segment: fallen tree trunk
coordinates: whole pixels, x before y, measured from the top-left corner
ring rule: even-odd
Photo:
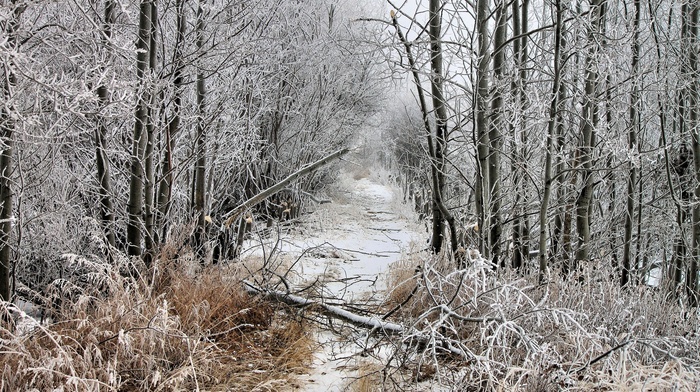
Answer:
[[[244,281],[244,287],[250,294],[259,295],[264,295],[277,301],[285,303],[293,306],[312,307],[327,315],[350,323],[356,326],[367,329],[378,330],[388,335],[401,334],[404,330],[403,326],[395,323],[384,321],[380,317],[374,316],[364,316],[358,315],[335,306],[325,304],[303,298],[295,295],[273,290],[266,290],[259,288],[252,284]]]
[[[225,219],[222,230],[227,228],[248,209],[260,203],[269,197],[282,190],[290,183],[301,177],[311,173],[321,167],[344,155],[351,150],[344,148],[317,161],[307,165],[298,170],[276,184],[260,192],[224,215],[223,218]]]
[[[411,328],[407,328],[402,325],[385,321],[379,316],[364,316],[353,313],[336,306],[324,304],[292,294],[279,291],[260,288],[247,281],[243,281],[244,289],[251,295],[262,295],[277,301],[293,306],[307,307],[331,317],[345,321],[358,327],[371,330],[370,334],[374,332],[380,332],[387,336],[397,335],[402,337],[402,343],[411,346],[424,346],[434,345],[451,354],[466,360],[471,359],[465,351],[454,345],[454,340],[440,336],[431,336]]]

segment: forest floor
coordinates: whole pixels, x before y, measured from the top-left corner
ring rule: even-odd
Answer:
[[[313,212],[302,217],[293,230],[282,236],[279,245],[280,256],[288,260],[296,260],[292,281],[297,288],[315,286],[326,303],[356,305],[366,307],[377,307],[383,301],[387,283],[385,274],[391,265],[424,242],[425,231],[410,208],[401,202],[400,192],[390,183],[388,175],[361,170],[340,174],[340,179],[326,195],[332,202],[316,206]],[[379,365],[362,354],[365,341],[361,334],[342,334],[334,333],[325,328],[317,328],[314,333],[318,348],[308,374],[301,375],[295,388],[307,391],[321,391],[326,392],[361,389],[361,374]],[[248,248],[255,252],[263,247],[259,245]]]

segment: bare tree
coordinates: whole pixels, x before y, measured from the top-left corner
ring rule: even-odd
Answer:
[[[440,0],[431,0],[429,6],[429,24],[431,71],[431,88],[433,109],[435,113],[435,131],[434,146],[428,146],[431,150],[431,166],[435,166],[432,172],[433,193],[433,214],[431,247],[434,253],[440,253],[444,240],[444,218],[442,197],[445,191],[445,168],[444,157],[446,146],[447,124],[447,114],[445,106],[445,99],[443,93],[443,79],[441,39],[441,27],[442,19],[440,15],[442,7]]]
[[[477,147],[477,157],[475,193],[475,207],[480,230],[485,231],[490,227],[487,212],[491,201],[487,198],[490,193],[488,156],[490,141],[489,136],[488,113],[489,81],[489,72],[490,56],[488,35],[489,35],[488,21],[489,17],[489,0],[478,0],[476,4],[476,22],[478,49],[477,55],[478,61],[476,76],[476,88],[474,101],[475,139]],[[488,245],[483,242],[483,234],[479,239],[479,246],[482,253],[488,258]]]
[[[207,161],[206,159],[207,127],[205,123],[207,106],[206,103],[206,84],[204,70],[201,63],[197,70],[196,81],[197,125],[195,155],[196,153],[196,159],[194,175],[194,185],[193,204],[196,224],[195,233],[195,243],[199,251],[201,256],[203,256],[205,237],[205,197],[206,171]],[[205,17],[202,2],[199,1],[196,16],[196,43],[197,49],[201,56],[204,49]]]
[[[543,282],[546,275],[548,266],[547,237],[549,224],[548,215],[549,202],[551,197],[551,190],[553,181],[552,168],[552,161],[554,153],[554,147],[557,137],[560,97],[562,70],[563,63],[562,59],[563,11],[561,0],[556,0],[555,4],[556,10],[555,20],[554,53],[554,65],[552,89],[550,100],[545,156],[545,164],[543,176],[543,190],[539,212],[539,281]]]
[[[98,114],[97,119],[97,126],[95,130],[95,148],[96,170],[99,187],[101,214],[104,227],[106,240],[112,247],[116,247],[116,242],[114,232],[114,209],[112,199],[112,190],[109,159],[106,150],[106,139],[108,131],[106,121],[103,115]],[[106,53],[110,54],[110,40],[112,37],[112,27],[115,17],[115,3],[111,0],[106,0],[104,7],[104,18],[102,26],[102,45]],[[97,93],[103,111],[109,103],[109,95],[108,86],[104,84],[97,87]]]
[[[639,145],[637,139],[638,131],[640,126],[639,113],[639,106],[640,102],[639,93],[639,52],[640,48],[639,35],[641,12],[640,0],[634,0],[634,17],[632,47],[632,86],[630,98],[630,108],[629,110],[630,122],[628,134],[628,146],[631,151],[639,151]],[[638,169],[638,163],[634,161],[630,162],[629,176],[627,180],[627,208],[625,219],[624,239],[622,268],[620,282],[621,286],[627,285],[630,279],[629,275],[632,268],[632,257],[631,253],[632,235],[634,223]],[[635,258],[634,266],[638,264]]]
[[[501,259],[501,241],[502,225],[500,208],[501,204],[501,180],[500,157],[503,144],[501,132],[501,128],[505,126],[504,115],[505,62],[505,52],[507,21],[507,5],[505,1],[498,0],[495,13],[496,25],[494,36],[493,68],[494,90],[491,102],[491,108],[489,128],[489,152],[488,159],[489,187],[488,191],[490,204],[489,217],[489,253],[495,266],[501,264],[505,268],[505,259]]]
[[[528,34],[529,0],[521,1],[513,1],[512,8],[513,50],[513,54],[517,62],[516,72],[519,74],[514,79],[512,85],[512,92],[516,103],[515,110],[515,118],[520,120],[513,123],[511,127],[512,135],[512,150],[515,157],[511,162],[511,168],[514,178],[514,186],[515,196],[513,209],[514,213],[512,234],[514,251],[512,258],[512,268],[521,268],[529,257],[529,219],[525,213],[527,202],[526,174],[528,166],[526,155],[527,147],[525,111],[528,105],[526,91],[528,76],[527,64],[528,60]]]
[[[149,82],[148,74],[150,44],[151,40],[150,36],[152,27],[151,14],[152,9],[151,0],[141,0],[140,5],[137,47],[137,79],[139,83],[138,87],[137,98],[132,146],[128,210],[127,239],[127,251],[130,256],[141,256],[142,252],[144,202],[144,161],[147,142],[148,107],[150,94],[148,86]]]
[[[565,267],[570,271],[576,269],[579,262],[590,259],[591,239],[591,231],[590,227],[591,219],[590,211],[593,194],[593,168],[595,140],[595,130],[599,121],[598,98],[598,80],[599,76],[597,59],[598,53],[598,44],[596,39],[602,24],[602,2],[598,0],[591,0],[589,4],[590,26],[588,30],[588,49],[585,61],[585,88],[582,106],[582,114],[580,124],[580,145],[577,153],[580,160],[580,172],[583,184],[576,200],[576,225],[577,237],[576,264]]]
[[[694,191],[695,201],[692,211],[692,256],[686,278],[686,288],[690,306],[697,307],[700,301],[698,287],[698,265],[700,258],[700,205],[697,201],[700,197],[700,67],[698,63],[698,52],[700,40],[699,30],[700,26],[700,6],[695,2],[689,2],[683,4],[682,15],[683,23],[687,24],[686,30],[687,36],[683,37],[684,54],[687,60],[683,62],[682,68],[686,72],[682,73],[688,76],[688,123],[691,133],[695,180],[696,182]]]
[[[12,247],[10,241],[14,217],[13,210],[12,173],[14,169],[13,164],[13,142],[16,124],[13,103],[13,90],[18,80],[12,59],[3,62],[3,99],[5,103],[0,110],[0,140],[2,151],[0,155],[0,300],[10,301],[12,294],[12,290],[10,278],[13,265],[12,256]],[[11,0],[10,16],[2,25],[2,29],[7,39],[6,45],[10,50],[19,51],[19,45],[17,31],[19,20],[25,9],[25,5],[19,4],[16,0]]]
[[[187,24],[187,16],[184,0],[177,0],[175,14],[176,22],[176,38],[173,51],[172,72],[173,95],[172,102],[172,111],[164,131],[163,156],[161,164],[161,177],[158,185],[156,205],[157,213],[155,224],[156,228],[160,228],[161,235],[156,235],[156,243],[160,239],[165,240],[169,223],[168,217],[172,201],[172,195],[174,183],[175,158],[174,153],[177,137],[181,127],[181,116],[183,101],[184,78],[183,74],[185,65],[185,61],[183,51],[185,43]]]

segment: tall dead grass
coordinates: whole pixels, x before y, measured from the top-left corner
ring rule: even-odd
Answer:
[[[62,302],[52,323],[43,326],[9,303],[0,304],[3,322],[0,326],[0,391],[54,390],[69,391],[145,391],[216,390],[237,391],[274,390],[304,369],[312,358],[312,339],[307,334],[304,323],[285,314],[280,307],[250,296],[240,288],[239,279],[231,269],[212,268],[193,275],[172,263],[161,262],[151,285],[141,278],[125,278],[105,262],[103,275],[111,288],[106,292],[83,292],[73,300]]]

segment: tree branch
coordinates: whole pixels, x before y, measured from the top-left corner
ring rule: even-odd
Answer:
[[[344,155],[351,150],[344,148],[313,163],[307,165],[295,172],[291,174],[281,181],[274,185],[260,192],[224,215],[223,218],[226,219],[223,224],[222,231],[227,228],[248,209],[258,204],[274,194],[284,189],[290,183],[301,177],[311,173],[319,168]]]

